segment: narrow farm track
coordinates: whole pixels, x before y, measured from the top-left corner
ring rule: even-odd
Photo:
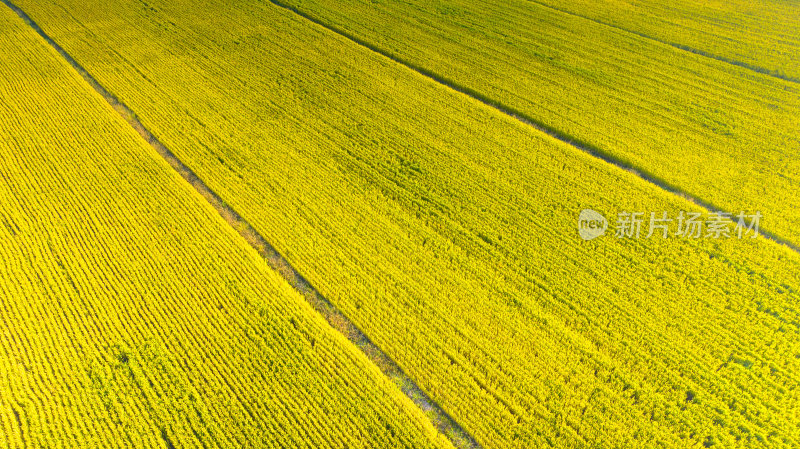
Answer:
[[[760,210],[766,218],[762,227],[778,241],[790,244],[796,250],[800,242],[800,162],[794,150],[800,143],[800,96],[797,84],[665,45],[619,28],[610,27],[546,5],[547,1],[472,2],[468,0],[445,2],[370,3],[357,0],[275,0],[300,14],[425,74],[535,124],[622,167],[635,170],[656,184],[694,199],[699,204],[725,211]]]
[[[350,342],[334,329],[155,151],[106,102],[51,46],[13,11],[0,4],[0,196],[0,448],[110,448],[155,447],[202,448],[283,447],[307,449],[353,447],[452,448],[417,407]]]
[[[735,215],[733,211],[728,211],[701,198],[692,195],[678,185],[670,183],[647,171],[642,166],[635,166],[588,142],[575,139],[562,131],[546,124],[521,111],[510,107],[480,92],[417,65],[397,55],[393,55],[345,30],[315,17],[295,7],[276,0],[269,0],[272,4],[290,11],[319,26],[348,39],[353,42],[428,78],[454,91],[472,98],[502,113],[518,120],[561,141],[617,167],[621,168],[670,193],[678,195],[709,212],[720,211]],[[800,246],[768,230],[759,231],[768,239],[785,246],[800,254]],[[596,22],[595,20],[581,16],[541,3],[545,7]],[[627,30],[621,30],[635,34],[640,34]],[[616,28],[612,25],[597,22]]]
[[[617,239],[610,235],[590,242],[580,242],[575,226],[577,211],[589,206],[611,218],[621,210],[675,213],[700,207],[424,76],[278,6],[259,0],[206,0],[201,7],[187,0],[54,1],[15,0],[66,50],[133,111],[147,128],[296,267],[318,290],[393,358],[414,380],[486,448],[591,447],[796,446],[799,328],[800,256],[767,239]]]
[[[588,16],[579,14],[566,8],[556,6],[544,2],[533,0],[526,0],[532,3],[566,14],[583,19],[628,33],[685,51],[708,58],[723,62],[735,66],[744,68],[757,73],[794,83],[800,83],[800,78],[775,72],[775,70],[715,54],[705,50],[680,43],[668,41],[650,34],[635,30],[631,28],[626,28],[612,23]]]
[[[144,139],[188,182],[192,185],[247,242],[262,255],[269,265],[286,279],[326,320],[330,325],[354,344],[431,419],[434,426],[458,448],[474,449],[481,448],[480,444],[467,432],[405,373],[391,358],[365,335],[358,327],[329,301],[282,256],[268,241],[181,161],[141,123],[134,112],[106,89],[57,43],[51,38],[22,10],[8,0],[0,0],[29,25],[79,73],[130,125]]]
[[[770,0],[737,0],[722,2],[708,0],[697,2],[683,0],[667,3],[650,0],[635,1],[629,0],[604,0],[598,1],[576,0],[563,1],[545,0],[532,0],[537,3],[647,37],[690,51],[706,54],[710,57],[789,81],[797,81],[800,77],[800,5],[796,2],[786,2]]]

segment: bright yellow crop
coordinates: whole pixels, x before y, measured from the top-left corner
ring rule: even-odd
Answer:
[[[334,332],[282,278],[266,266],[266,262],[105,103],[41,38],[4,6],[0,4],[0,447],[19,448],[205,447],[210,448],[277,447],[307,448],[336,447],[447,447],[418,409],[342,336]]]
[[[646,36],[651,39],[764,73],[800,81],[800,3],[769,0],[705,0],[701,1],[681,0],[666,2],[654,0],[572,0],[566,1],[540,0],[537,2],[568,12]]]
[[[618,239],[610,236],[584,243],[577,237],[577,212],[589,207],[611,217],[619,211],[676,212],[696,207],[622,170],[617,169],[284,10],[262,1],[147,1],[87,2],[70,0],[47,3],[24,0],[21,5],[106,87],[119,96],[164,143],[277,248],[487,448],[576,447],[700,447],[704,445],[791,447],[800,445],[797,385],[800,381],[800,255],[766,240]],[[674,168],[676,159],[691,171],[673,171],[703,187],[709,179],[732,184],[736,174],[710,175],[700,168],[711,159],[717,170],[730,168],[725,143],[747,142],[757,149],[787,139],[795,124],[787,113],[798,106],[790,101],[769,114],[759,99],[765,91],[779,99],[780,82],[748,79],[720,69],[692,78],[684,92],[667,88],[708,65],[683,66],[666,47],[661,54],[634,40],[645,52],[629,62],[606,34],[593,29],[575,48],[597,39],[602,51],[586,46],[579,54],[601,65],[587,70],[572,56],[562,55],[561,66],[528,66],[493,47],[470,43],[502,60],[497,67],[450,66],[477,82],[502,79],[520,88],[506,91],[547,96],[536,104],[520,96],[528,108],[584,130],[584,136]],[[731,111],[696,117],[688,127],[671,114],[694,115],[714,104],[727,105],[735,97],[756,110],[730,140],[722,133],[700,131]],[[770,205],[775,226],[797,216],[778,208],[777,195],[790,206],[791,179],[781,191],[741,194],[742,209],[752,213],[760,205]],[[418,40],[443,66],[453,60],[446,49],[461,46],[420,35],[397,40],[408,48]],[[710,86],[691,110],[669,109],[672,96],[695,95]],[[629,119],[629,128],[605,136],[601,124]],[[607,79],[602,57],[619,61],[619,73]],[[540,87],[571,83],[575,95]],[[583,93],[593,78],[608,88]],[[766,167],[783,148],[762,155]],[[775,174],[764,172],[754,185],[763,185]],[[718,86],[738,82],[736,94]],[[466,51],[460,57],[474,60],[479,54]]]
[[[765,216],[764,227],[800,247],[800,84],[779,79],[693,53],[526,0],[481,1],[471,0],[425,0],[370,2],[355,0],[289,0],[285,2],[386,52],[467,89],[596,150],[718,208],[731,212],[760,210]],[[636,1],[636,7],[612,7],[613,0],[544,0],[555,6],[659,35],[692,46],[711,33],[731,52],[780,56],[783,62],[775,62],[800,79],[800,7],[757,1],[714,2],[721,10],[691,2]],[[731,26],[730,15],[751,25]],[[665,18],[647,21],[653,15]],[[680,26],[696,27],[689,32]]]

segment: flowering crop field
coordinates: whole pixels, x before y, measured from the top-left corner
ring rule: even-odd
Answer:
[[[784,78],[800,82],[800,5],[796,2],[773,0],[737,0],[673,1],[668,3],[650,0],[606,0],[598,1],[576,0],[564,1],[544,0],[539,3],[602,23],[615,26],[678,47]]]
[[[712,6],[722,2],[638,2],[627,8],[622,1],[545,1],[555,7],[606,20],[620,19],[619,29],[527,0],[493,1],[457,0],[411,0],[404,2],[360,0],[284,0],[286,4],[373,47],[564,136],[592,147],[594,151],[729,213],[747,208],[764,212],[764,228],[800,247],[800,108],[800,84],[683,50],[625,30],[629,29],[664,33],[663,39],[717,51],[712,42],[724,41],[727,48],[764,55],[779,54],[786,62],[750,61],[792,73],[800,80],[800,7],[796,2],[734,1],[718,10]],[[681,26],[684,19],[714,33],[715,40],[694,42],[694,35]],[[756,24],[738,24],[724,11],[732,11]],[[741,34],[726,32],[732,26]]]
[[[96,0],[14,1],[19,7],[209,188],[268,242],[456,422],[475,443],[452,440],[455,446],[488,448],[577,447],[798,447],[800,441],[800,253],[756,233],[755,222],[790,242],[800,242],[797,85],[530,2],[293,1],[296,11],[265,0]],[[24,101],[83,101],[45,114],[9,114],[1,122],[17,133],[3,152],[50,162],[4,162],[6,214],[41,222],[30,237],[41,253],[8,259],[45,264],[24,268],[0,289],[9,292],[22,276],[35,289],[77,263],[88,282],[60,281],[50,291],[64,312],[31,323],[18,311],[5,321],[46,339],[75,319],[89,333],[39,369],[62,391],[111,382],[95,402],[79,406],[65,391],[55,406],[36,396],[36,387],[0,390],[3,429],[12,429],[12,445],[29,445],[35,415],[52,440],[93,433],[98,446],[104,437],[94,425],[122,435],[147,435],[119,446],[366,447],[447,447],[425,407],[410,402],[375,366],[330,327],[182,180],[66,68],[51,61],[72,88],[19,90],[11,73],[31,73],[57,53],[17,46],[0,54],[26,69],[4,66],[12,108],[24,109]],[[52,192],[27,186],[57,213],[34,210],[11,188],[48,175]],[[642,177],[641,172],[727,211],[709,210]],[[38,119],[76,110],[51,137]],[[71,144],[40,153],[25,137]],[[75,231],[78,221],[94,216],[101,232]],[[23,367],[4,377],[28,386]],[[579,147],[542,131],[541,127],[582,142]],[[97,420],[110,400],[115,415]],[[32,402],[23,413],[13,400]]]
[[[337,333],[248,244],[51,48],[9,9],[0,6],[0,262],[0,448],[225,447],[363,447],[452,448],[409,399],[343,337]]]
[[[46,3],[23,0],[18,4],[98,81],[135,112],[142,123],[274,246],[485,448],[754,446],[791,447],[798,445],[800,360],[800,255],[765,238],[603,238],[582,242],[576,231],[577,211],[589,207],[610,218],[622,211],[662,212],[675,219],[681,211],[702,212],[700,207],[383,56],[289,10],[261,1],[206,1],[200,8],[193,2],[157,0],[116,2],[64,0]],[[795,141],[797,99],[791,85],[620,35],[614,43],[589,26],[585,38],[550,35],[567,42],[569,68],[555,63],[536,79],[543,83],[578,84],[568,73],[582,72],[583,103],[510,72],[497,78],[484,70],[535,70],[513,54],[485,48],[505,61],[490,65],[465,49],[474,64],[454,66],[475,79],[519,83],[507,94],[585,132],[580,138],[621,150],[633,143],[651,171],[668,166],[685,185],[734,210],[762,211],[770,229],[787,231],[796,214],[796,177],[778,184],[777,175],[796,173],[798,160],[783,146]],[[735,183],[738,168],[776,163],[782,157],[789,173],[776,169],[740,188],[738,200],[710,182]],[[450,41],[402,38],[406,49],[443,53],[422,59],[449,64],[461,43],[450,34]],[[613,91],[590,88],[596,80],[605,86],[618,75],[590,64],[613,65],[628,78]],[[420,4],[392,17],[425,13]],[[773,181],[773,189],[756,194],[756,186]],[[391,20],[372,18],[370,23],[391,27]],[[751,162],[740,153],[746,150],[762,158]],[[560,32],[580,30],[566,22]],[[675,152],[656,151],[672,142]]]

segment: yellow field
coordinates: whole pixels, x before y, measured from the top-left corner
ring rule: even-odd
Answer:
[[[710,213],[664,187],[689,194],[730,212],[764,213],[762,227],[795,244],[800,243],[800,92],[794,82],[664,44],[682,33],[664,24],[681,16],[690,30],[711,17],[731,17],[733,6],[709,17],[711,3],[647,9],[649,29],[620,12],[626,3],[605,1],[592,11],[577,0],[553,9],[539,2],[286,0],[298,13],[265,0],[16,1],[95,80],[134,112],[139,121],[229,207],[270,243],[377,346],[361,351],[334,328],[242,238],[232,226],[144,140],[48,43],[4,5],[0,11],[0,448],[147,447],[407,448],[472,446],[435,428],[442,417],[399,380],[397,386],[368,358],[381,349],[482,448],[800,447],[800,253],[763,238],[680,238],[616,238],[619,213]],[[774,56],[793,46],[776,31],[752,42],[751,64],[790,70],[793,59]],[[725,55],[747,36],[717,24],[706,38],[678,43]],[[587,242],[578,236],[578,212],[589,208],[609,219],[608,234]],[[780,30],[796,25],[781,7],[759,1],[755,7],[783,17]],[[662,182],[658,186],[617,165],[629,166]],[[777,52],[754,55],[775,40]]]
[[[800,120],[800,85],[690,52],[526,0],[493,1],[457,0],[411,0],[406,2],[347,0],[287,0],[283,2],[376,48],[560,134],[567,140],[581,142],[599,153],[719,209],[734,213],[760,210],[764,215],[763,228],[800,247]],[[685,16],[701,22],[704,30],[714,30],[729,47],[764,55],[778,53],[792,59],[796,73],[800,34],[755,32],[748,35],[747,45],[740,45],[741,35],[726,34],[696,9],[708,11],[716,1],[669,3],[654,8],[653,1],[636,2],[636,8],[612,7],[619,1],[544,0],[550,4],[592,17],[610,14],[630,29],[669,33],[664,39],[687,39],[694,34],[677,26]],[[756,0],[747,3],[757,12],[749,15],[737,0],[723,10],[739,9],[739,14],[763,28],[782,27],[800,30],[800,8],[793,4],[764,6],[767,2]],[[660,21],[644,20],[641,15],[669,15]],[[718,20],[729,26],[724,11],[718,13]],[[738,30],[747,30],[749,25],[733,26]],[[776,15],[782,18],[780,25],[771,18]],[[661,26],[662,22],[674,22],[672,26]]]
[[[667,3],[653,0],[571,0],[567,2],[551,0],[539,0],[542,4],[648,36],[653,39],[772,75],[800,82],[800,6],[797,2],[776,0],[712,0],[696,1],[680,0]]]
[[[5,6],[0,6],[0,243],[0,448],[220,447],[363,448],[386,447],[450,447],[417,408],[342,336],[334,332],[283,279],[266,266],[266,262],[105,103],[63,60]]]
[[[800,255],[765,239],[601,239],[583,243],[576,234],[577,211],[592,207],[613,221],[618,211],[669,212],[698,210],[697,206],[434,81],[284,9],[258,1],[208,1],[200,8],[181,1],[90,3],[66,0],[44,5],[25,0],[19,4],[92,75],[135,111],[146,127],[277,248],[290,262],[382,348],[485,448],[576,447],[794,447],[800,444],[797,383],[800,379]],[[637,154],[673,171],[723,205],[771,217],[769,229],[790,231],[797,219],[794,177],[758,195],[782,171],[764,172],[735,197],[723,187],[737,182],[736,166],[773,167],[782,156],[791,176],[798,161],[783,144],[791,142],[797,98],[778,80],[746,76],[734,69],[693,59],[682,74],[647,80],[645,92],[668,97],[677,93],[668,83],[687,85],[681,95],[704,89],[692,72],[707,68],[715,86],[696,99],[700,104],[687,113],[676,102],[637,106],[648,126],[631,115],[627,141],[615,133],[597,140],[637,148]],[[686,127],[671,120],[671,114],[694,114],[714,110],[707,122],[737,123],[733,134],[702,131],[702,116]],[[633,97],[653,100],[646,95],[619,94],[602,103],[603,91],[597,90],[584,108],[611,108],[618,120]],[[551,92],[552,102],[530,103],[577,117],[580,109],[568,110],[563,92]],[[588,140],[605,134],[601,120],[585,114],[580,124]],[[722,109],[734,97],[722,85],[743,94],[741,109],[759,108],[753,115]],[[647,45],[632,39],[605,43],[604,51],[631,52],[625,45]],[[749,151],[765,150],[760,163],[749,162],[728,144]],[[665,126],[677,152],[668,157],[663,154]],[[674,54],[643,53],[664,65]],[[781,104],[771,114],[761,100],[767,96]],[[620,70],[633,77],[638,67],[619,63]],[[707,188],[711,179],[722,183],[716,190]]]

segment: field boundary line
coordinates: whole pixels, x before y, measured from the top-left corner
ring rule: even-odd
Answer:
[[[268,0],[271,4],[289,11],[323,28],[400,65],[430,80],[451,90],[467,96],[503,114],[519,121],[561,142],[632,174],[662,190],[682,198],[709,212],[726,212],[734,216],[734,214],[716,206],[712,203],[690,194],[677,186],[594,145],[586,141],[575,138],[559,130],[533,118],[522,111],[506,105],[480,92],[411,62],[402,57],[390,53],[377,46],[366,41],[345,30],[328,23],[279,0]],[[759,229],[759,235],[800,255],[800,246],[767,230]]]
[[[704,57],[722,62],[739,67],[764,75],[794,83],[800,83],[800,78],[781,74],[769,69],[745,62],[722,56],[700,49],[674,42],[667,41],[648,34],[603,21],[599,19],[592,18],[535,0],[525,0],[530,3],[538,5],[545,8],[605,26],[665,45]]]
[[[458,449],[482,449],[481,445],[464,429],[437,403],[386,353],[378,346],[329,300],[323,295],[245,219],[230,206],[142,124],[135,113],[102,85],[21,9],[8,0],[0,0],[4,4],[14,12],[68,62],[91,87],[186,181],[218,212],[223,219],[247,241],[266,261],[270,267],[281,275],[331,326],[353,344],[394,384],[415,404],[432,425]]]

